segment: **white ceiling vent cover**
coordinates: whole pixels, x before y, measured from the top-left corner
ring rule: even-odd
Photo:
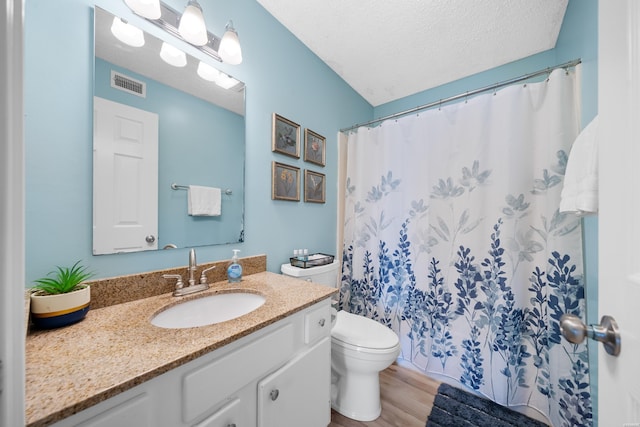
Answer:
[[[121,73],[111,70],[111,87],[115,88],[140,97],[146,98],[146,83],[132,78],[125,75]]]

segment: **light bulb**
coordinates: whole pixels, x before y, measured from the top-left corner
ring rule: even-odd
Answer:
[[[187,5],[180,19],[178,30],[182,38],[193,45],[200,46],[207,44],[208,40],[208,35],[201,7],[196,0],[190,0]]]
[[[135,13],[148,19],[156,20],[160,18],[161,14],[160,1],[158,0],[124,0],[127,6]]]
[[[197,70],[197,74],[202,78],[208,81],[214,82],[218,79],[220,75],[220,71],[209,65],[201,61],[198,66]]]
[[[185,53],[169,43],[163,42],[160,52],[160,57],[167,63],[173,66],[178,67],[182,67],[186,66],[187,62],[186,55]]]
[[[220,43],[219,54],[223,61],[232,65],[239,65],[242,61],[242,54],[239,39],[236,30],[234,29],[232,21],[230,21],[226,26],[226,30]]]
[[[143,32],[138,28],[132,25],[127,23],[118,17],[114,17],[114,19],[111,28],[112,33],[117,39],[126,44],[133,47],[140,47],[144,45],[145,41]]]
[[[218,78],[214,81],[215,84],[225,89],[229,89],[239,83],[236,79],[223,73],[219,73],[219,74]]]

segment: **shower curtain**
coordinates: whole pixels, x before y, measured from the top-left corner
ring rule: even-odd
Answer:
[[[400,357],[426,373],[507,406],[533,409],[548,418],[554,426],[592,425],[587,344],[574,345],[561,338],[559,323],[561,315],[568,312],[585,318],[581,225],[579,218],[558,212],[558,206],[568,154],[579,129],[580,106],[578,69],[553,71],[545,82],[515,86],[384,123],[374,128],[360,128],[348,134],[344,189],[344,212],[340,309],[370,317],[393,329],[399,336],[402,349]]]

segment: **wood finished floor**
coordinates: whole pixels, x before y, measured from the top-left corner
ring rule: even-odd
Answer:
[[[331,422],[328,427],[424,427],[427,418],[430,413],[437,390],[440,383],[413,370],[394,364],[380,373],[381,397],[382,412],[379,418],[370,422],[361,422],[347,418],[332,410]]]

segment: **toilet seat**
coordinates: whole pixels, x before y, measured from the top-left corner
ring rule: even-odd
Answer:
[[[343,346],[352,348],[355,350],[359,348],[363,350],[369,349],[373,352],[395,349],[399,345],[399,340],[397,336],[392,330],[381,324],[371,319],[343,311],[338,311],[335,323],[331,331],[332,341],[337,341]]]

